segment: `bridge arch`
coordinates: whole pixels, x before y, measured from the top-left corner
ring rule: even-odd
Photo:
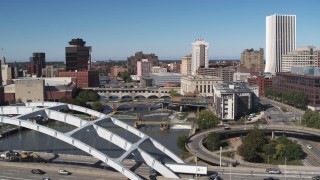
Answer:
[[[109,98],[110,99],[119,99],[119,96],[114,95],[110,95]]]
[[[132,110],[134,108],[128,104],[123,104],[119,106],[116,108],[116,111],[120,111],[120,108],[124,108],[125,110],[124,111]]]
[[[151,95],[146,98],[150,99],[156,99],[160,98],[156,95]]]
[[[135,99],[145,99],[146,97],[142,95],[138,95],[133,98]]]
[[[161,98],[164,98],[171,99],[171,96],[167,95],[163,95],[165,96],[161,96]]]
[[[110,117],[106,115],[93,110],[78,106],[74,105],[54,102],[32,102],[26,103],[27,107],[21,106],[10,106],[0,107],[0,114],[23,114],[19,116],[13,118],[18,119],[23,119],[25,120],[36,115],[42,115],[48,118],[56,120],[79,127],[66,135],[71,135],[76,132],[83,129],[88,126],[93,125],[97,132],[99,136],[123,149],[126,151],[123,155],[116,160],[117,163],[121,163],[124,159],[134,151],[139,152],[145,163],[156,170],[165,177],[170,178],[178,178],[178,176],[160,162],[155,159],[138,146],[146,140],[151,141],[154,146],[161,151],[166,154],[172,159],[178,163],[184,163],[181,159],[165,147],[156,141],[152,138],[146,135],[140,131],[125,123],[114,118]],[[112,122],[116,125],[132,133],[141,138],[139,141],[133,144],[125,139],[113,133],[96,124],[103,121],[108,121]],[[90,122],[71,115],[57,111],[63,109],[69,109],[81,112],[95,116],[99,118],[99,119]],[[48,107],[44,109],[35,107]],[[121,173],[123,171],[118,171]]]
[[[2,123],[14,125],[37,131],[50,136],[54,138],[58,139],[83,151],[93,156],[112,167],[127,177],[131,179],[135,179],[140,180],[141,178],[137,175],[112,159],[105,154],[98,150],[72,137],[60,132],[50,128],[31,122],[24,120],[17,119],[4,117],[0,117],[0,122]]]
[[[122,99],[130,99],[134,98],[130,95],[125,95],[120,98]]]

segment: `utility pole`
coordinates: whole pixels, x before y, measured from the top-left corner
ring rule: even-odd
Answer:
[[[287,180],[286,173],[287,169],[286,164],[287,159],[285,155],[285,180]]]
[[[231,175],[231,154],[230,156],[230,164],[229,162],[230,170],[230,180],[232,180]]]
[[[222,146],[220,146],[220,168],[222,165],[222,156],[221,158],[222,150]]]

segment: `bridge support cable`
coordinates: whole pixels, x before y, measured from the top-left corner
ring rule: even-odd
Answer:
[[[37,124],[27,121],[18,119],[14,119],[5,117],[0,117],[0,122],[2,123],[14,125],[23,127],[43,133],[60,140],[73,146],[95,157],[113,168],[128,178],[136,180],[141,180],[141,178],[137,175],[119,163],[100,151],[80,141],[65,134],[50,128]]]

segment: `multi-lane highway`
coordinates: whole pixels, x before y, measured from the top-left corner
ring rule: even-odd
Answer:
[[[261,104],[265,107],[270,107],[266,109],[266,115],[270,116],[270,120],[269,118],[268,121],[270,124],[279,125],[285,125],[294,126],[294,123],[291,121],[294,119],[294,115],[299,121],[303,117],[304,111],[299,109],[294,108],[290,106],[265,98],[261,98],[260,100]],[[303,160],[304,165],[309,166],[319,166],[320,164],[320,146],[319,142],[310,141],[302,139],[295,139],[298,143],[302,145],[302,147],[304,150],[308,155],[305,160]],[[280,109],[283,108],[290,112],[285,113]],[[307,145],[311,145],[309,147],[311,146],[311,148],[308,148]]]

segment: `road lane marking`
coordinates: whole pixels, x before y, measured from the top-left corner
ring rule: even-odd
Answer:
[[[4,176],[0,176],[0,178],[7,178],[21,180],[33,180],[31,179],[22,178],[14,177]]]

